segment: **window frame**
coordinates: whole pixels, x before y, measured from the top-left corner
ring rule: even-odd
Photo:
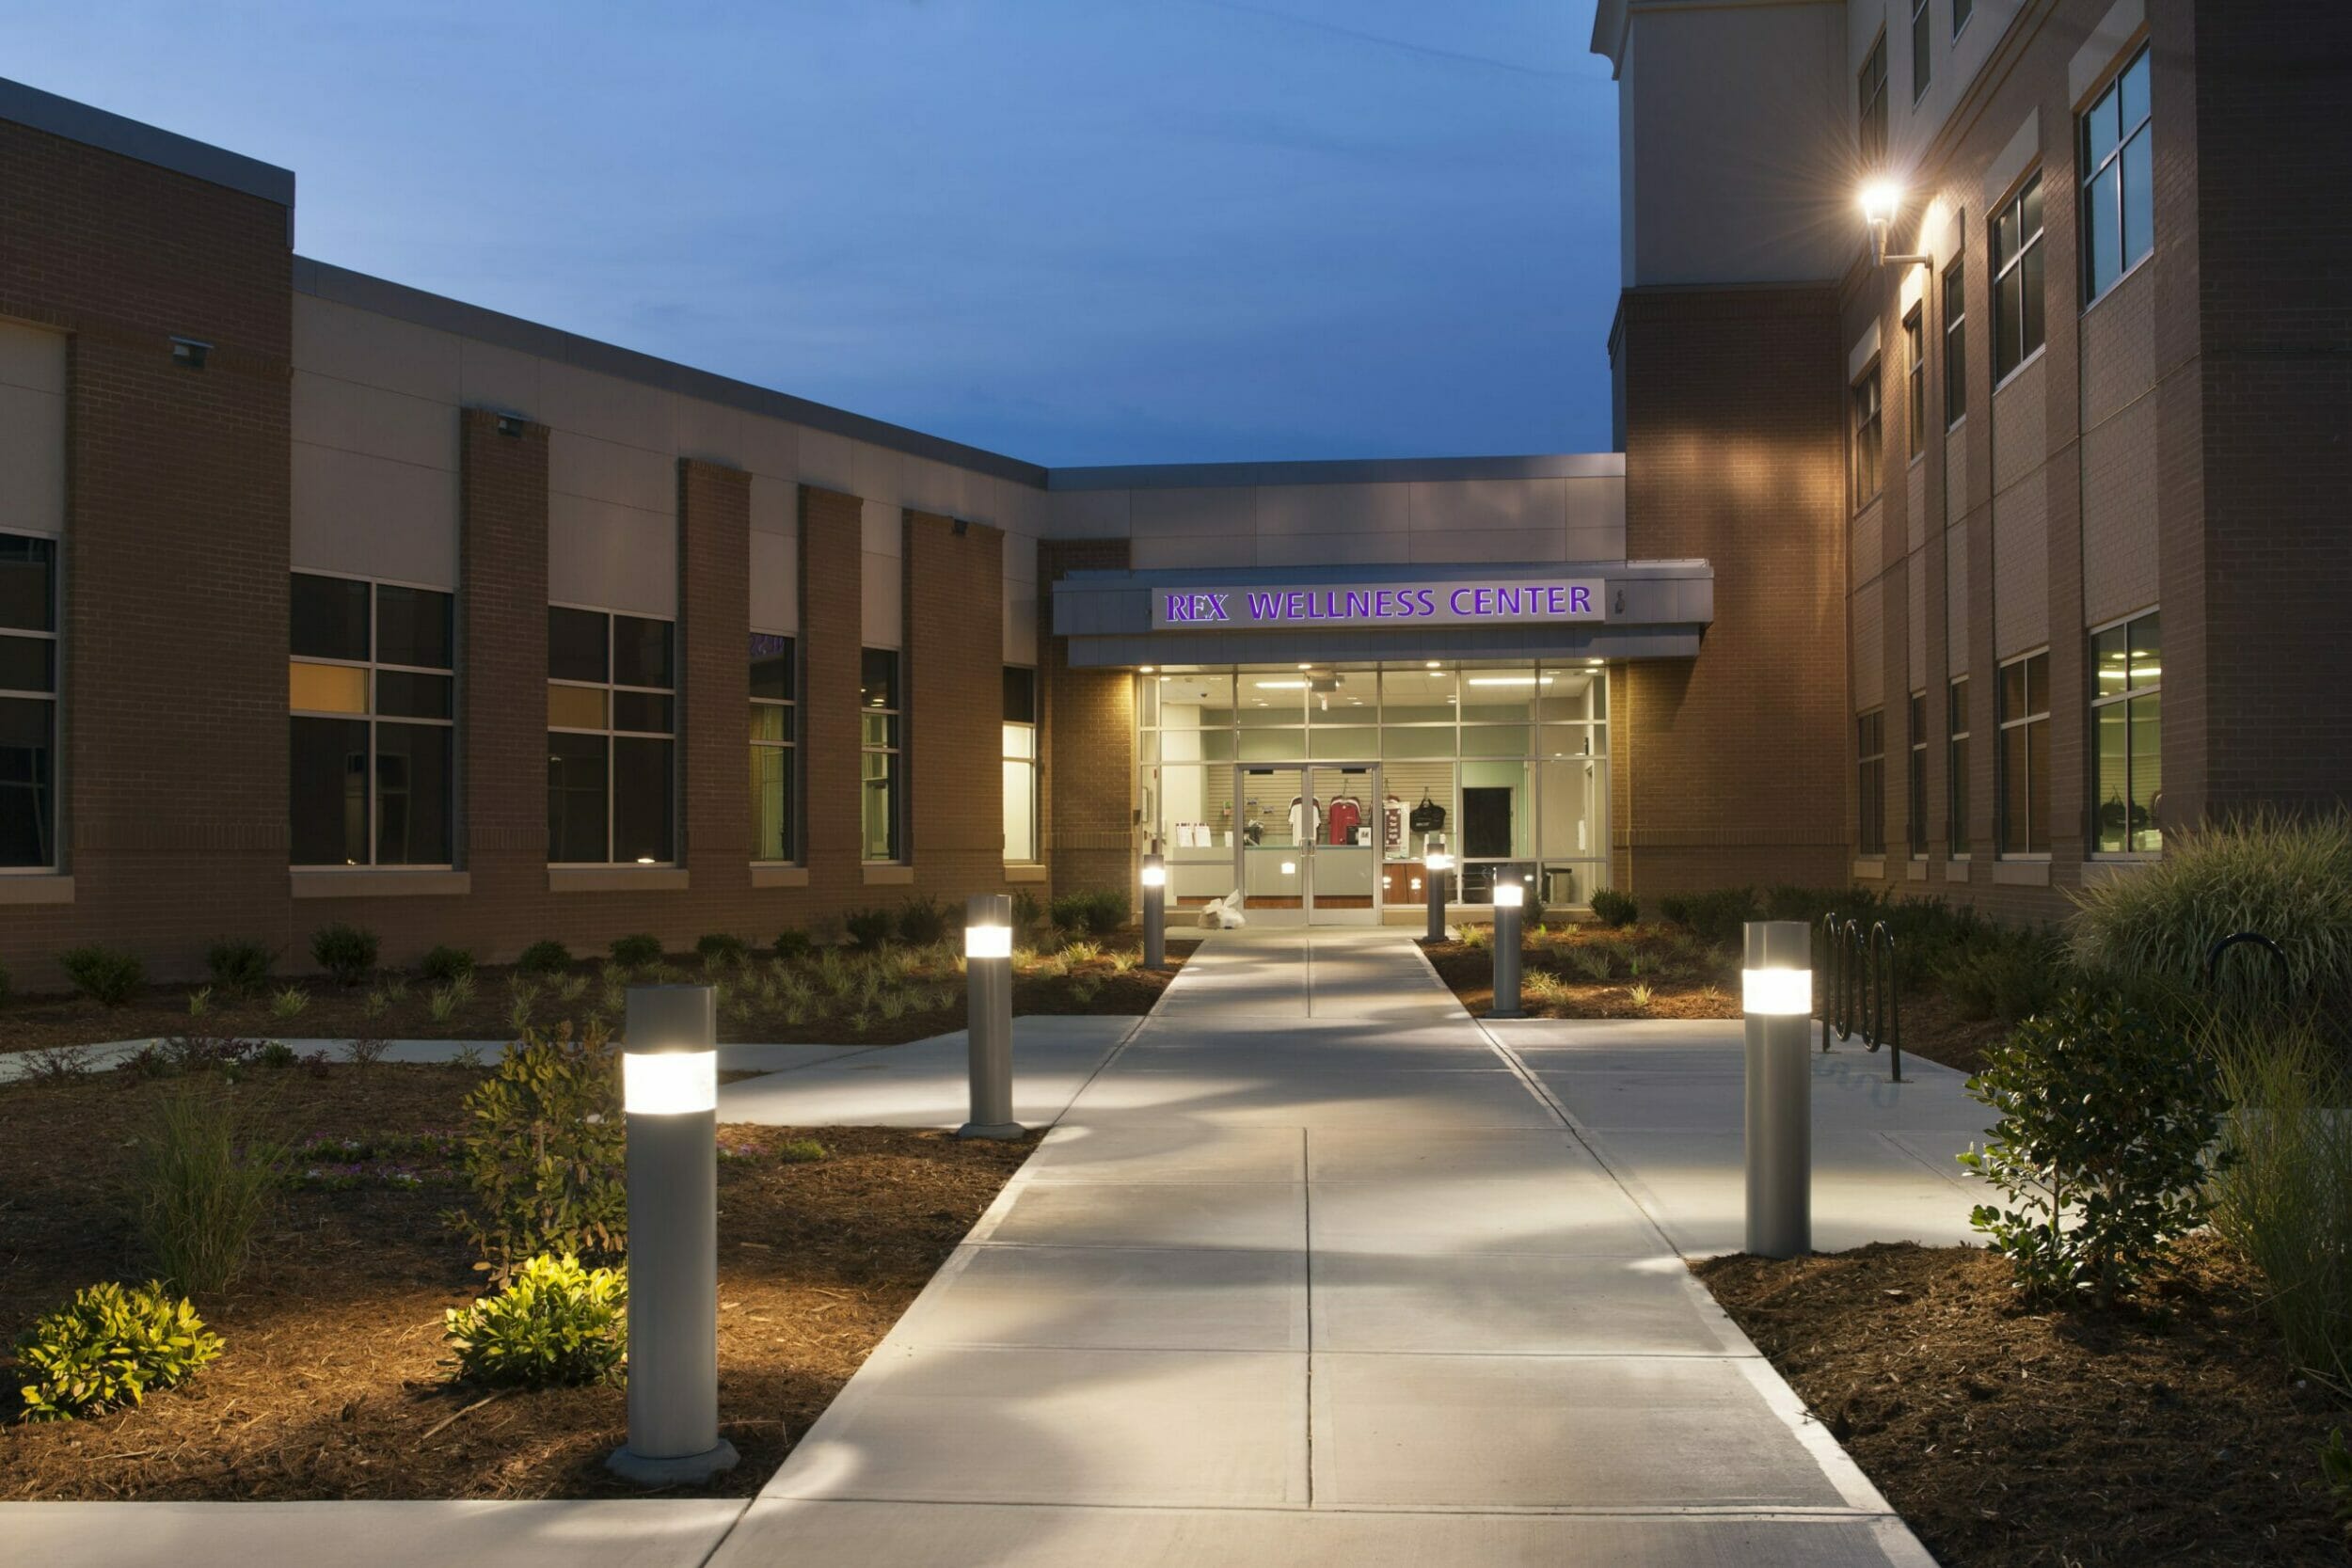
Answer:
[[[1947,697],[1947,859],[1962,862],[1972,858],[1973,843],[1969,819],[1969,752],[1974,731],[1968,705],[1970,676],[1964,673],[1948,679]]]
[[[1929,840],[1926,815],[1926,775],[1928,742],[1926,712],[1927,691],[1923,689],[1909,693],[1907,707],[1906,837],[1910,857],[1915,861],[1927,859]]]
[[[1915,464],[1925,456],[1927,420],[1926,391],[1925,303],[1922,299],[1902,319],[1902,331],[1909,361],[1906,371],[1908,462]]]
[[[1,537],[48,546],[44,588],[44,627],[0,626],[0,636],[47,643],[47,690],[10,687],[0,690],[0,700],[45,704],[46,710],[45,778],[39,784],[35,809],[45,805],[46,858],[37,862],[0,865],[0,876],[56,876],[63,870],[64,815],[63,759],[60,742],[64,653],[62,648],[63,580],[66,566],[64,542],[58,535],[20,529],[0,529]]]
[[[1994,388],[1996,392],[2032,362],[2047,346],[2047,274],[2042,249],[2046,234],[2046,201],[2042,191],[2042,170],[2038,167],[2023,178],[1987,220],[1987,252],[1992,273],[1991,305]],[[2026,343],[2026,321],[2035,314],[2028,309],[2027,276],[2029,269],[2041,281],[2040,315],[2041,337],[2029,344]],[[2005,320],[2001,302],[2003,284],[2014,273],[2018,278],[2018,321],[2012,324]],[[2003,261],[2000,225],[2013,211],[2018,216],[2019,240],[2015,251]],[[2042,219],[2028,234],[2025,230],[2025,212],[2028,197],[2033,198]],[[2003,368],[2003,357],[2010,325],[2016,327],[2017,356]]]
[[[1883,25],[1857,73],[1857,145],[1860,160],[1866,171],[1875,172],[1884,166],[1889,144],[1888,134],[1886,33]]]
[[[748,725],[747,747],[754,761],[767,751],[783,752],[782,856],[763,857],[756,836],[760,802],[754,800],[755,839],[751,861],[756,866],[798,866],[801,863],[801,826],[799,818],[802,803],[799,715],[802,700],[802,664],[796,633],[750,629],[748,639],[775,638],[784,643],[789,664],[787,696],[778,699],[748,689],[749,672],[747,668],[747,718],[765,708],[780,709],[784,716],[782,739],[763,735],[757,723]],[[747,659],[756,657],[756,650],[747,646]]]
[[[2115,861],[2153,861],[2163,857],[2162,829],[2155,813],[2162,795],[2161,768],[2162,697],[2161,606],[2153,605],[2086,629],[2087,677],[2089,685],[2087,754],[2090,771],[2086,852],[2090,858]],[[2118,849],[2102,848],[2098,816],[2102,803],[2098,721],[2102,710],[2119,705],[2124,709],[2126,731],[2124,760],[2125,847]],[[2157,698],[2157,775],[2149,808],[2150,824],[2158,840],[2155,848],[2132,848],[2129,817],[2133,766],[2137,753],[2132,742],[2132,709],[2137,699]],[[2112,693],[2100,692],[2097,644],[2102,634],[2123,632],[2127,673],[2125,687]],[[2132,685],[2128,673],[2137,665],[2132,632],[2142,621],[2157,620],[2156,679],[2145,685]]]
[[[1995,754],[1995,851],[1997,859],[2044,863],[2051,858],[2047,790],[2050,710],[2049,696],[2049,650],[2046,646],[1999,661],[1994,691],[1996,732],[1999,737]],[[2010,735],[2017,731],[2026,754],[2026,822],[2022,847],[2011,847]],[[2006,673],[2023,665],[2027,711],[2012,715],[2008,711]],[[2044,795],[2041,801],[2041,847],[2034,847],[2035,797],[2031,794],[2037,741],[2043,760]],[[2035,691],[2034,661],[2041,661],[2039,691],[2042,705],[2037,709],[2031,706]]]
[[[1967,418],[1965,264],[1963,256],[1957,253],[1942,273],[1944,322],[1943,326],[1944,369],[1943,381],[1945,400],[1944,425],[1947,433]]]
[[[1912,60],[1913,71],[1912,104],[1917,106],[1932,81],[1931,0],[1911,0]]]
[[[2150,189],[2148,246],[2136,256],[2123,255],[2129,240],[2125,220],[2130,207],[2125,153],[2142,135],[2153,139],[2153,67],[2147,79],[2148,90],[2141,119],[2132,127],[2121,126],[2121,96],[2126,77],[2150,58],[2150,44],[2144,40],[2102,84],[2090,104],[2075,117],[2080,307],[2087,312],[2153,255],[2153,190]],[[2096,280],[2098,230],[2093,214],[2096,182],[2110,166],[2116,171],[2115,214],[2119,263],[2114,277],[2102,288]],[[2090,141],[2093,118],[2113,103],[2120,134],[2107,154],[2094,163]],[[2153,186],[2153,151],[2147,176]]]
[[[906,827],[910,811],[906,774],[907,718],[906,661],[903,649],[861,647],[859,719],[861,862],[870,865],[910,864]],[[886,855],[877,856],[867,852],[865,792],[874,781],[866,774],[866,759],[870,756],[885,757],[883,777],[890,794],[889,842]],[[870,705],[865,700],[865,660],[875,655],[887,656],[893,662],[891,705]],[[878,744],[870,738],[867,717],[886,717],[897,721],[885,729],[886,740]]]
[[[1883,705],[1855,715],[1858,805],[1857,853],[1864,858],[1883,858],[1885,852],[1885,762],[1884,708]]]
[[[1974,0],[1951,0],[1951,20],[1950,35],[1954,40],[1959,37],[1973,16]]]
[[[463,767],[456,723],[460,704],[457,664],[457,592],[452,588],[410,580],[318,569],[288,568],[289,580],[302,577],[367,585],[368,657],[358,660],[294,652],[289,605],[288,669],[297,665],[363,671],[364,706],[360,712],[294,707],[290,690],[287,711],[289,725],[300,720],[364,723],[368,732],[366,862],[318,862],[295,860],[291,830],[292,805],[289,801],[289,869],[294,871],[396,872],[451,870],[457,866],[458,780]],[[446,729],[449,763],[441,813],[449,836],[450,858],[438,861],[388,862],[381,859],[382,800],[377,764],[379,756],[378,731],[387,723]],[[448,601],[451,665],[446,668],[401,663],[382,658],[381,591],[387,588],[438,594]],[[384,713],[378,703],[381,673],[421,675],[449,681],[450,712],[446,718]]]
[[[1884,491],[1884,469],[1883,358],[1875,356],[1864,372],[1850,387],[1851,443],[1850,483],[1853,485],[1852,512],[1858,515]],[[1867,451],[1870,465],[1866,489],[1864,467]]]
[[[999,742],[1006,770],[1021,766],[1028,772],[1028,842],[1032,854],[1026,858],[1014,858],[1009,852],[1011,845],[1005,845],[1004,863],[1027,866],[1042,863],[1041,806],[1041,726],[1040,715],[1038,670],[1035,666],[1008,665],[1004,667],[1008,676],[1018,671],[1028,679],[1029,719],[1021,721],[1009,716],[1002,719],[1002,730],[1025,729],[1028,733],[1028,750],[1025,755],[1018,755]]]
[[[604,739],[605,859],[600,861],[555,860],[552,817],[548,821],[548,866],[551,869],[607,869],[628,867],[647,870],[675,869],[678,865],[678,748],[680,709],[678,623],[675,617],[667,618],[592,604],[549,600],[547,609],[601,615],[605,621],[604,663],[605,678],[601,683],[547,673],[545,686],[598,691],[603,695],[604,728],[544,723],[544,733],[596,736]],[[669,747],[666,855],[618,859],[616,845],[619,788],[618,744],[623,739],[662,741]],[[620,682],[616,677],[614,622],[618,617],[658,624],[668,627],[671,687],[660,688]],[[665,732],[619,727],[617,695],[624,693],[665,697],[669,702],[669,728]]]

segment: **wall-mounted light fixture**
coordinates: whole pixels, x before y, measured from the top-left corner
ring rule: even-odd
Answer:
[[[497,433],[502,436],[518,437],[524,433],[525,422],[521,418],[510,415],[501,415],[497,418],[496,425]]]
[[[1889,254],[1886,249],[1891,224],[1899,211],[1903,193],[1899,185],[1889,180],[1874,180],[1865,184],[1860,195],[1860,204],[1870,239],[1873,266],[1933,265],[1933,257],[1922,254]]]
[[[212,344],[197,340],[176,336],[169,339],[171,358],[174,364],[182,368],[199,371],[205,368]]]

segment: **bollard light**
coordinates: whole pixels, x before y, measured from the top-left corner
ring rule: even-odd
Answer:
[[[710,986],[630,987],[622,1065],[629,1241],[628,1438],[607,1460],[609,1469],[647,1487],[698,1483],[738,1464],[735,1448],[719,1435],[717,1397],[716,1129],[717,1065],[715,991]]]
[[[1011,1105],[1011,913],[1009,895],[977,895],[968,900],[965,934],[970,1097],[970,1119],[959,1130],[958,1137],[1017,1140],[1026,1131],[1013,1119]]]
[[[1751,922],[1745,926],[1742,981],[1745,1042],[1745,1122],[1746,1250],[1756,1256],[1785,1259],[1810,1252],[1811,931],[1808,923]]]
[[[1427,917],[1426,942],[1436,943],[1445,941],[1446,875],[1454,863],[1441,835],[1433,834],[1426,840],[1424,858],[1426,874]]]
[[[1145,856],[1140,874],[1143,895],[1143,967],[1154,970],[1165,968],[1165,900],[1168,877],[1164,859],[1156,850]]]
[[[1493,884],[1492,900],[1496,915],[1493,943],[1494,995],[1488,1017],[1504,1019],[1523,1017],[1521,990],[1521,927],[1525,885],[1514,878],[1504,877]]]

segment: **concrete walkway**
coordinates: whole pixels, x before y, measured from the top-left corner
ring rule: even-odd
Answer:
[[[1930,1561],[1878,1495],[1693,1280],[1663,1232],[1554,1108],[1558,1093],[1487,1039],[1400,935],[1319,932],[1220,934],[1190,960],[1156,1012],[1078,1092],[1047,1141],[788,1460],[712,1560],[721,1568],[794,1560],[1056,1564],[1218,1562],[1739,1564],[1741,1568]]]

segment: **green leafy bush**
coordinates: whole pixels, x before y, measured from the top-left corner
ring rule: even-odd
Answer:
[[[1048,918],[1055,927],[1069,934],[1082,932],[1097,937],[1112,934],[1129,922],[1131,908],[1126,890],[1106,888],[1074,892],[1055,897],[1048,907]]]
[[[860,950],[870,951],[879,948],[888,941],[896,926],[891,911],[885,909],[866,909],[847,911],[843,917],[844,928],[851,942]]]
[[[822,1143],[813,1138],[798,1138],[785,1141],[777,1146],[776,1156],[781,1162],[790,1164],[818,1162],[827,1158],[829,1152]]]
[[[310,948],[312,959],[340,984],[350,987],[365,977],[375,966],[378,955],[378,939],[373,931],[347,923],[338,922],[320,928],[313,936]]]
[[[626,1275],[623,1269],[583,1267],[575,1256],[529,1258],[499,1293],[445,1312],[445,1336],[453,1353],[449,1363],[462,1380],[485,1386],[542,1387],[619,1382],[626,1351]]]
[[[252,1112],[232,1094],[193,1084],[159,1095],[141,1140],[134,1175],[135,1217],[140,1235],[165,1279],[197,1294],[215,1294],[227,1289],[241,1273],[275,1200],[287,1158],[282,1148],[262,1135]],[[181,1070],[203,1065],[187,1056]]]
[[[794,927],[780,932],[774,941],[771,951],[777,959],[790,961],[806,957],[812,949],[811,938],[806,931]]]
[[[1622,928],[1633,925],[1639,918],[1640,903],[1634,895],[1607,888],[1595,890],[1592,898],[1592,907],[1597,919],[1605,926],[1614,928]]]
[[[2217,1068],[2190,1039],[2121,1003],[2074,989],[1993,1050],[1968,1091],[2000,1117],[1984,1148],[1960,1156],[1963,1164],[1985,1177],[2010,1205],[1979,1204],[1970,1216],[1992,1250],[2010,1259],[2018,1289],[2039,1302],[2087,1299],[2104,1305],[2129,1291],[2175,1237],[2201,1224],[2206,1212],[2204,1151],[2215,1136],[2228,1103]]]
[[[1035,894],[1025,889],[1019,889],[1010,894],[1012,926],[1017,937],[1034,932],[1044,917],[1044,909]]]
[[[716,967],[730,968],[739,965],[749,955],[749,944],[741,938],[729,933],[707,933],[696,941],[695,951],[707,968]]]
[[[573,960],[568,948],[562,942],[551,940],[540,940],[526,946],[517,958],[516,967],[523,974],[537,975],[560,974],[569,970]],[[654,958],[658,960],[660,954],[657,943]]]
[[[567,1025],[551,1037],[527,1031],[466,1101],[470,1125],[460,1162],[474,1201],[444,1218],[477,1247],[499,1278],[508,1277],[521,1261],[544,1251],[595,1257],[617,1256],[626,1248],[627,1212],[618,1060],[603,1024],[594,1022],[576,1038]]]
[[[629,969],[640,969],[660,963],[663,957],[662,943],[659,938],[651,934],[638,933],[616,938],[610,943],[609,950],[613,962]]]
[[[215,987],[230,996],[244,997],[259,994],[270,982],[276,956],[273,950],[259,941],[226,939],[213,942],[207,948],[206,963]]]
[[[136,955],[100,944],[85,944],[57,954],[57,962],[77,992],[110,1006],[121,1006],[132,999],[144,980],[144,963]]]
[[[948,932],[950,914],[948,907],[938,898],[926,895],[909,896],[901,904],[896,915],[896,930],[899,941],[911,946],[930,946],[946,941]]]
[[[1761,917],[1753,888],[1744,886],[1688,895],[1671,896],[1661,901],[1661,910],[1668,921],[1685,927],[1712,946],[1732,946],[1741,942],[1744,924]]]
[[[167,1294],[160,1281],[129,1288],[109,1281],[80,1290],[71,1303],[40,1318],[14,1344],[22,1383],[23,1420],[31,1421],[70,1420],[140,1402],[148,1392],[179,1386],[222,1353],[224,1340],[207,1329],[188,1300]]]
[[[2217,982],[2221,1003],[2248,1015],[2312,1004],[2340,1009],[2352,999],[2352,817],[2338,814],[2295,819],[2264,811],[2207,829],[2167,834],[2163,857],[2128,877],[2085,887],[2072,895],[2078,908],[2069,926],[2073,956],[2083,967],[2181,990],[2202,990],[2207,952],[2217,939],[2241,930],[2258,931],[2278,942],[2287,958],[2285,974],[2262,951],[2235,951],[2223,962]]]
[[[1996,1018],[2014,1026],[2053,1004],[2069,977],[2057,940],[2045,932],[1988,930],[1974,943],[1958,947],[1935,971],[1945,992],[1963,1017],[1979,1020]]]
[[[424,955],[420,964],[420,972],[426,980],[437,984],[445,984],[475,972],[475,958],[471,949],[444,944],[435,946]]]

